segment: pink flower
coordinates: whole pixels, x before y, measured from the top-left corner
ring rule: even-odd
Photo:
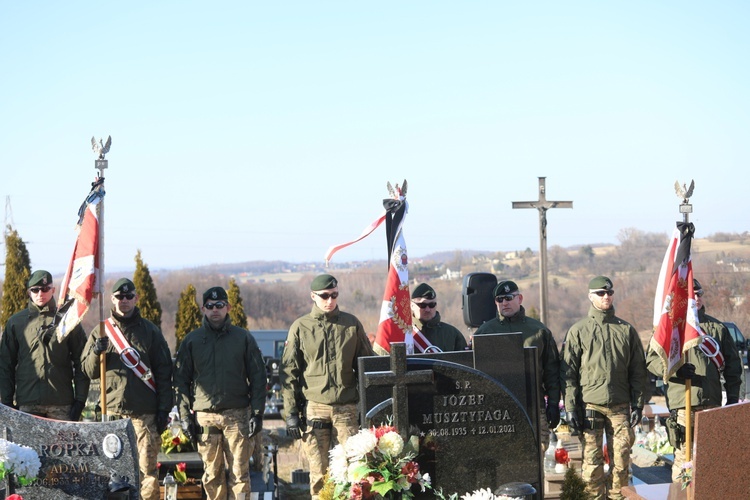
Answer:
[[[185,462],[181,462],[176,465],[176,469],[181,472],[185,472],[186,470],[186,464]]]
[[[418,480],[419,467],[418,462],[410,461],[403,466],[401,470],[401,474],[407,477],[409,483],[416,483]]]
[[[6,496],[6,500],[24,500],[22,496],[18,494],[13,494],[7,497]]]
[[[377,439],[379,439],[385,434],[388,432],[396,432],[396,431],[395,427],[391,426],[381,425],[380,427],[374,428],[373,427],[373,431]]]

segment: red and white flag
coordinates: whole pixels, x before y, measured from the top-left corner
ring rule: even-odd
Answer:
[[[407,346],[407,353],[414,353],[412,330],[410,296],[408,281],[408,257],[402,229],[403,217],[396,230],[397,234],[390,252],[389,269],[380,314],[378,329],[376,335],[374,348],[377,354],[390,353],[390,344],[394,342],[405,342]],[[404,210],[406,205],[404,200]]]
[[[697,345],[703,350],[713,351],[712,359],[723,366],[721,355],[713,338],[704,334],[700,328],[694,294],[693,275],[691,257],[691,244],[695,227],[690,223],[678,222],[669,244],[662,264],[654,302],[654,332],[650,345],[663,360],[665,369],[663,376],[665,383],[684,362],[683,353]]]
[[[414,340],[412,334],[412,329],[409,286],[408,285],[408,258],[403,233],[403,224],[408,208],[406,200],[407,184],[405,180],[401,188],[397,183],[395,189],[388,183],[390,198],[384,200],[385,212],[364,229],[358,238],[348,242],[330,247],[325,256],[326,264],[337,251],[365,238],[384,222],[386,223],[389,268],[377,332],[373,348],[376,353],[383,355],[390,353],[390,342],[407,342],[407,353],[414,353]]]
[[[57,328],[58,339],[62,339],[80,323],[83,317],[88,310],[94,294],[98,290],[99,270],[99,207],[104,195],[103,179],[99,179],[94,185],[79,211],[79,219],[76,229],[78,233],[74,251],[60,289],[59,306],[65,305],[68,300],[74,300],[62,318]]]

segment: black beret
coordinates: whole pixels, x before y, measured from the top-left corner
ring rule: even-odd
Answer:
[[[335,277],[329,274],[321,274],[314,278],[311,284],[311,290],[314,291],[324,290],[336,288],[339,285]]]
[[[112,295],[118,292],[127,293],[131,293],[135,292],[135,287],[134,283],[130,280],[126,278],[120,278],[114,285],[112,289]]]
[[[516,283],[510,280],[503,280],[498,283],[495,287],[492,294],[496,297],[501,295],[505,295],[513,293],[519,291],[518,287]]]
[[[39,285],[45,286],[54,284],[53,283],[51,274],[47,271],[43,270],[36,270],[31,276],[28,281],[28,287]]]
[[[702,290],[702,286],[698,280],[694,278],[693,280],[694,290]]]
[[[205,305],[208,300],[220,300],[227,301],[228,297],[227,293],[224,288],[218,286],[210,288],[203,293],[203,304]]]
[[[423,298],[432,300],[436,298],[436,293],[433,288],[429,285],[425,283],[421,283],[414,289],[411,295],[411,299],[419,298]]]
[[[589,291],[608,290],[613,290],[613,284],[611,280],[607,277],[603,276],[598,276],[594,278],[589,282]]]

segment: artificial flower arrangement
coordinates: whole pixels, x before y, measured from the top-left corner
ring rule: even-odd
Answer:
[[[446,497],[442,493],[438,493],[437,498],[448,500],[472,500],[523,500],[522,498],[516,497],[511,497],[504,495],[495,495],[488,487],[483,489],[476,490],[471,493],[467,493],[459,497],[458,494],[452,494]]]
[[[20,485],[26,486],[32,483],[36,478],[41,467],[41,463],[38,454],[30,447],[19,445],[10,441],[0,438],[0,480],[3,480],[7,474],[15,474],[17,480]]]
[[[170,423],[161,435],[161,451],[166,454],[176,450],[177,452],[194,451],[193,445],[184,432],[184,427],[175,408],[170,413]]]
[[[161,435],[161,451],[164,453],[169,453],[176,450],[178,452],[193,451],[193,445],[181,429],[177,435],[173,434],[172,430],[168,428]]]
[[[420,473],[419,466],[415,460],[419,446],[419,438],[413,435],[406,443],[393,426],[387,424],[382,426],[363,429],[346,441],[345,445],[338,444],[330,453],[330,467],[327,481],[334,486],[331,498],[335,500],[351,499],[378,500],[398,494],[406,498],[411,498],[415,495],[410,491],[413,485],[418,485],[423,493],[430,485],[430,475]]]
[[[692,465],[692,461],[687,462],[683,462],[682,469],[678,478],[681,482],[683,490],[687,488],[692,483],[693,471]]]

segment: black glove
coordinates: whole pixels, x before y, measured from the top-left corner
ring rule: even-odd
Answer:
[[[85,405],[84,401],[74,400],[71,406],[68,419],[73,422],[79,422],[80,418]]]
[[[548,402],[546,410],[546,418],[550,429],[555,429],[558,425],[560,421],[560,414],[559,403],[552,404]]]
[[[156,414],[156,429],[159,434],[163,433],[167,428],[169,424],[170,419],[168,411],[159,410]]]
[[[302,439],[301,423],[300,419],[298,415],[294,414],[287,417],[286,422],[286,427],[287,435],[295,439]]]
[[[727,396],[726,402],[725,406],[736,404],[739,402],[739,398],[735,396],[729,397],[731,396]]]
[[[104,337],[98,337],[96,338],[93,351],[95,355],[99,355],[107,350],[109,345],[109,340],[106,336]]]
[[[574,411],[568,413],[569,421],[569,425],[572,431],[579,433],[583,432],[584,428],[583,427],[583,422],[578,412],[574,410]]]
[[[641,423],[643,410],[644,409],[636,407],[631,409],[630,420],[630,427],[632,428]]]
[[[196,439],[197,437],[198,427],[193,414],[187,412],[182,414],[181,418],[182,422],[187,425],[183,429],[185,435],[192,444],[198,443]]]
[[[249,433],[250,431],[249,437],[252,437],[261,432],[263,424],[263,416],[259,413],[252,415],[249,420]]]
[[[694,364],[689,363],[685,363],[677,370],[675,374],[678,378],[687,379],[691,379],[694,377],[696,369]]]

